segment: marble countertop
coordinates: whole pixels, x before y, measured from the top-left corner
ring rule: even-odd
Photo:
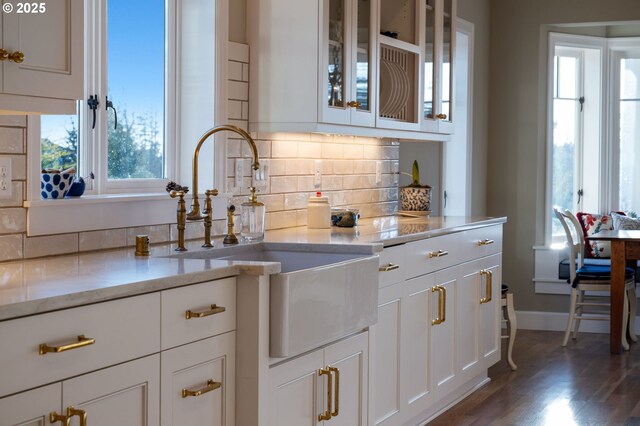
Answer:
[[[45,312],[161,290],[241,274],[272,274],[280,272],[280,264],[272,262],[243,262],[209,259],[176,258],[175,244],[152,246],[150,257],[135,257],[133,247],[114,250],[76,254],[12,262],[0,263],[0,321]],[[265,243],[283,250],[311,250],[311,243],[320,251],[359,253],[376,253],[386,246],[432,237],[479,227],[505,223],[507,218],[462,217],[405,218],[391,216],[362,220],[356,228],[333,228],[326,230],[313,230],[302,227],[271,231],[266,234]],[[247,245],[218,249],[202,249],[200,240],[188,244],[189,253],[206,250],[247,250]],[[214,242],[215,247],[222,247],[221,238]]]

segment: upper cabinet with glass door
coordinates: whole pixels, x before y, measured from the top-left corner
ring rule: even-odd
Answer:
[[[455,30],[456,0],[425,0],[424,20],[424,36],[423,87],[422,130],[427,132],[442,133],[446,134],[453,133],[453,105],[451,96],[454,92],[453,64],[455,44]]]
[[[424,115],[425,65],[427,54],[425,0],[248,0],[248,35],[250,46],[250,130],[262,132],[316,132],[426,140],[444,140],[442,126],[427,126]],[[443,39],[453,40],[442,35],[444,10],[449,10],[450,25],[455,12],[454,0],[437,0],[433,20],[440,35],[435,36],[436,47],[429,58],[437,68],[450,61],[451,55],[443,59]],[[430,81],[429,86],[436,99],[430,101],[431,108],[449,98]],[[432,71],[434,81],[439,85],[443,73]],[[450,35],[454,31],[449,24]]]
[[[325,0],[322,5],[321,49],[322,61],[321,69],[324,73],[324,83],[319,96],[320,104],[319,122],[371,127],[375,126],[375,116],[373,111],[374,101],[372,94],[372,79],[375,74],[374,55],[372,32],[373,0]]]
[[[76,110],[76,100],[83,98],[84,12],[84,1],[74,0],[58,0],[54,1],[32,3],[4,2],[1,21],[0,66],[0,111],[6,111],[58,114],[73,114]]]
[[[355,127],[369,129],[375,127],[375,94],[374,85],[376,69],[375,29],[376,24],[377,0],[248,0],[248,31],[250,46],[250,130],[270,132],[299,132],[348,133]]]

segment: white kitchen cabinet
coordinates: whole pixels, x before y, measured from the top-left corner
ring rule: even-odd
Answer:
[[[230,426],[235,424],[235,276],[213,281],[5,321],[0,321],[0,340],[7,345],[0,354],[0,416],[0,426],[11,425],[64,423],[64,416],[72,417],[70,425],[78,425],[79,417],[86,414],[89,425],[111,425],[144,426],[159,425],[161,411],[164,424],[197,424]],[[197,391],[210,386],[209,380],[222,385],[196,396]],[[182,388],[195,393],[182,398]],[[170,345],[182,345],[173,349],[161,350]],[[163,381],[162,406],[160,388],[161,376]],[[51,413],[62,416],[52,422]]]
[[[161,358],[162,368],[161,376],[162,388],[161,394],[162,426],[202,425],[213,426],[235,426],[235,332],[229,332],[224,334],[162,352]]]
[[[373,424],[385,426],[415,424],[425,420],[478,384],[487,368],[500,359],[498,308],[500,295],[501,269],[502,227],[499,225],[474,229],[385,248],[380,257],[380,280],[378,322],[371,330],[373,345]]]
[[[374,127],[375,123],[375,95],[374,84],[376,73],[375,50],[377,0],[321,0],[300,2],[296,0],[249,0],[247,5],[249,23],[248,28],[251,48],[250,131],[306,131],[345,132],[352,126]],[[283,22],[285,16],[296,16]]]
[[[368,424],[368,333],[364,332],[271,368],[269,375],[269,388],[270,426],[331,424],[336,425],[363,426]]]
[[[3,3],[14,7],[12,13],[2,12],[2,39],[0,46],[10,56],[2,61],[0,68],[1,79],[0,94],[0,110],[10,111],[72,114],[76,112],[76,100],[83,98],[84,18],[84,1],[70,0],[60,0],[55,2],[21,3]]]
[[[454,65],[456,10],[456,0],[425,0],[424,11],[424,53],[421,71],[424,89],[423,107],[421,108],[422,120],[422,131],[449,134],[454,132],[453,119],[453,103],[452,96],[455,82],[453,70]]]
[[[87,424],[98,426],[102,425],[125,424],[129,426],[146,426],[159,424],[159,355],[154,355],[126,363],[4,398],[0,400],[0,424],[4,426],[25,425],[65,424],[66,418],[70,419],[72,424],[79,424],[81,418],[86,419]]]
[[[86,413],[87,424],[94,426],[108,426],[116,424],[131,426],[138,426],[159,425],[160,382],[158,372],[160,368],[160,358],[158,354],[154,355],[67,380],[62,382],[63,408],[71,407]],[[79,413],[76,417],[80,417],[83,413]],[[76,424],[72,419],[72,424]]]

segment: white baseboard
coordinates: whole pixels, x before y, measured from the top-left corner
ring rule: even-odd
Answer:
[[[554,331],[565,331],[568,319],[568,313],[528,311],[516,311],[517,329]],[[603,333],[609,333],[609,321],[582,321],[580,325],[580,332]],[[640,321],[640,317],[636,317],[635,322],[635,329],[639,331]]]

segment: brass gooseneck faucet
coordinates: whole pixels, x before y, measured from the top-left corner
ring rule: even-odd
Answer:
[[[204,219],[205,233],[205,241],[202,247],[213,247],[211,240],[212,213],[211,200],[211,196],[218,196],[218,189],[205,191],[206,200],[204,211],[201,212],[198,197],[198,160],[201,147],[205,141],[213,134],[223,131],[229,131],[240,135],[249,145],[251,149],[253,158],[252,169],[257,170],[260,168],[256,143],[247,132],[240,128],[232,125],[221,125],[212,128],[205,132],[199,140],[196,146],[193,158],[192,203],[190,210],[185,213],[184,200],[184,196],[188,190],[172,182],[168,185],[167,190],[175,189],[169,192],[172,198],[179,197],[177,214],[178,236],[178,246],[175,251],[185,251],[184,240],[184,234],[186,221],[196,221]],[[224,241],[232,241],[235,236],[231,227],[229,233]]]

